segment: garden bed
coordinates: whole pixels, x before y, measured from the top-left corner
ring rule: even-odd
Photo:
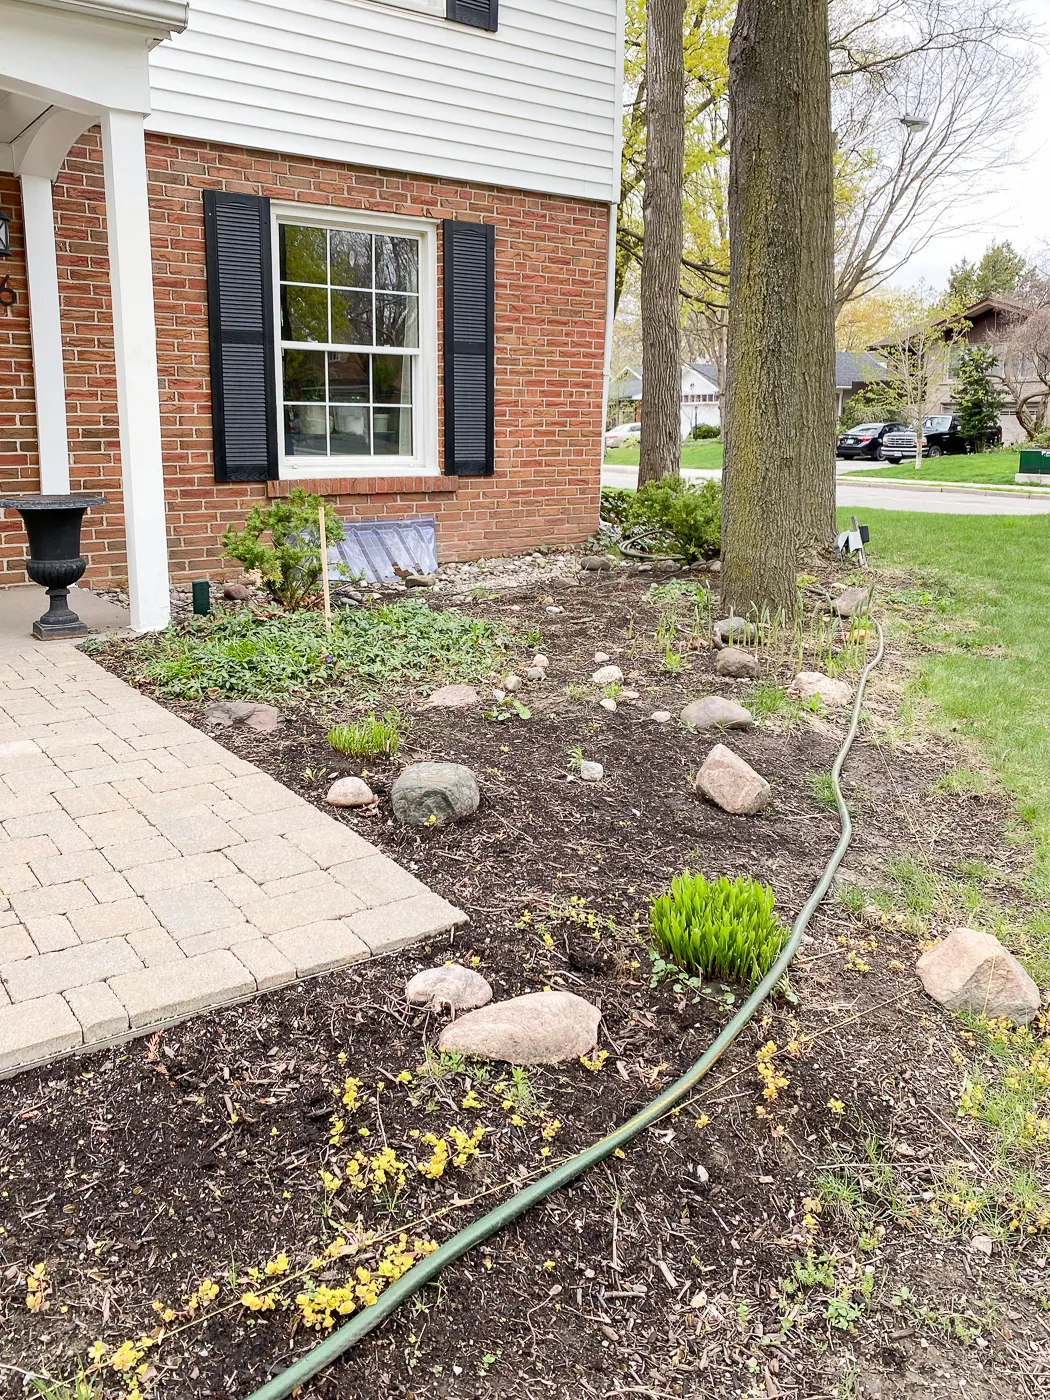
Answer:
[[[440,679],[341,681],[336,689],[277,698],[284,722],[272,736],[225,729],[215,737],[321,806],[334,776],[363,772],[381,800],[375,815],[337,815],[468,912],[472,922],[444,941],[269,995],[141,1042],[0,1083],[2,1219],[0,1293],[4,1394],[22,1394],[22,1369],[70,1378],[97,1338],[106,1344],[83,1395],[243,1396],[306,1347],[315,1313],[295,1302],[308,1281],[351,1291],[358,1308],[387,1275],[540,1171],[609,1132],[693,1062],[738,1002],[742,989],[654,977],[644,929],[649,901],[684,867],[769,882],[786,920],[799,909],[839,834],[826,777],[846,720],[787,701],[782,686],[794,671],[786,638],[766,649],[759,681],[716,681],[701,579],[665,580],[624,570],[462,601],[461,611],[495,629],[500,657],[473,710],[425,709],[425,693]],[[457,1265],[308,1390],[331,1397],[614,1396],[917,1396],[1035,1394],[1046,1381],[1046,1240],[1037,1191],[1022,1201],[1014,1163],[999,1165],[981,1127],[956,1117],[964,1064],[976,1055],[974,1034],[923,999],[911,970],[924,938],[992,903],[1025,918],[1024,851],[1001,842],[1008,806],[994,791],[954,780],[959,757],[946,742],[898,730],[902,653],[895,644],[865,703],[866,722],[845,774],[858,830],[839,897],[820,910],[782,996],[750,1026],[688,1106]],[[558,986],[593,1000],[604,1013],[599,1054],[558,1069],[509,1070],[434,1058],[438,1017],[407,1010],[402,991],[409,974],[451,958],[477,965],[501,997]],[[403,764],[432,757],[469,764],[483,791],[478,816],[460,825],[423,834],[393,824],[387,795]],[[773,806],[758,818],[730,817],[700,800],[689,782],[710,746],[724,739],[774,784]],[[371,709],[398,709],[403,737],[397,758],[351,762],[328,748],[327,729]],[[699,735],[649,716],[714,691],[751,704],[762,722],[751,734]],[[500,670],[522,670],[537,647],[551,660],[546,678],[520,691],[532,718],[485,719]],[[640,698],[602,709],[594,653],[608,653]],[[479,1150],[427,1173],[436,1138],[485,1127]],[[134,680],[149,645],[121,643],[97,658]],[[574,750],[605,765],[605,779],[589,785],[570,774]],[[44,1309],[26,1308],[28,1271],[43,1266]],[[199,725],[213,695],[166,702]],[[355,1191],[345,1163],[360,1153],[371,1185]],[[969,1250],[978,1227],[996,1238],[991,1260]],[[123,1353],[130,1369],[113,1370],[119,1345],[164,1333]],[[764,1096],[763,1062],[788,1081]],[[374,1167],[390,1147],[401,1169]],[[803,640],[821,646],[812,619]]]

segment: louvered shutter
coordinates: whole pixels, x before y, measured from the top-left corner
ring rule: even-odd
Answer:
[[[221,482],[259,481],[278,477],[272,276],[269,200],[261,196],[205,190],[204,202],[215,480]]]
[[[470,25],[494,32],[498,26],[498,0],[447,0],[446,18],[452,21]]]
[[[486,476],[494,473],[494,226],[445,219],[443,223],[444,381],[445,472],[465,476]]]

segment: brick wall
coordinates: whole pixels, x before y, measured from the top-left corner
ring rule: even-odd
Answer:
[[[168,531],[172,576],[177,579],[237,572],[221,558],[220,534],[257,500],[284,490],[285,483],[218,485],[213,481],[202,189],[223,188],[318,205],[437,219],[452,217],[493,222],[496,229],[496,472],[493,478],[322,480],[305,484],[330,496],[342,518],[435,514],[441,558],[469,558],[585,539],[597,524],[608,216],[602,204],[424,179],[150,134],[147,142]],[[97,131],[73,147],[55,184],[55,204],[73,490],[103,489],[111,504],[85,518],[84,544],[90,583],[118,582],[126,573],[102,165]],[[13,259],[0,264],[20,296],[17,307],[0,310],[0,491],[38,490],[28,317],[17,182],[0,174],[0,206],[12,216]],[[0,584],[23,581],[24,539],[17,514],[0,514]]]

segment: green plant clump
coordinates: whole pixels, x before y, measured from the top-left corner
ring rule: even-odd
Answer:
[[[338,609],[333,616],[331,633],[326,633],[323,617],[315,612],[288,613],[282,616],[261,616],[246,609],[215,614],[135,641],[136,680],[152,685],[161,696],[195,699],[218,695],[250,699],[276,698],[295,692],[339,687],[371,689],[402,681],[414,682],[439,678],[466,683],[499,668],[509,637],[498,624],[469,617],[455,610],[432,611],[424,601],[409,599],[373,607]]]
[[[364,758],[373,758],[384,755],[392,758],[397,754],[400,741],[400,717],[396,709],[390,709],[380,718],[373,713],[360,720],[335,726],[327,734],[327,743],[336,751],[353,757]]]
[[[651,940],[658,951],[686,971],[754,986],[770,970],[786,941],[787,931],[775,914],[772,889],[746,877],[708,881],[702,874],[686,871],[674,878],[668,892],[658,897],[651,906],[649,921]]]
[[[248,513],[241,531],[230,525],[222,537],[225,555],[239,561],[247,571],[258,570],[264,586],[274,600],[283,607],[295,610],[317,596],[321,586],[319,508],[323,503],[321,497],[307,494],[300,486],[291,490],[286,500],[274,500],[266,506],[257,503]],[[326,544],[331,545],[341,542],[344,534],[342,524],[331,509],[325,505]]]
[[[688,563],[717,556],[720,547],[721,507],[721,485],[711,480],[692,486],[677,475],[659,481],[647,483],[635,494],[624,530],[625,540],[636,534],[646,534],[658,552],[675,553]]]

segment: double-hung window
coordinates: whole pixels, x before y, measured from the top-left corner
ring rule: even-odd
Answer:
[[[305,212],[301,209],[275,211],[279,438],[282,476],[436,472],[436,312],[434,233],[432,226],[406,220],[345,216],[336,211]]]

